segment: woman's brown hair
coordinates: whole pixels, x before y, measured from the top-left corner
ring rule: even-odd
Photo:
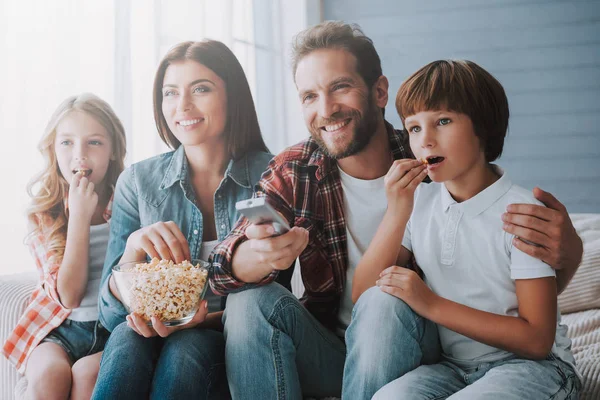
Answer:
[[[262,137],[254,104],[249,85],[241,65],[231,50],[221,42],[209,39],[197,42],[190,41],[180,43],[169,50],[160,63],[155,76],[153,93],[154,111],[155,122],[161,139],[171,148],[177,149],[181,144],[170,130],[163,115],[162,108],[163,95],[162,90],[165,73],[168,67],[173,63],[189,60],[199,63],[210,69],[222,79],[226,86],[227,110],[227,122],[223,133],[230,156],[234,159],[238,159],[251,151],[269,151]]]

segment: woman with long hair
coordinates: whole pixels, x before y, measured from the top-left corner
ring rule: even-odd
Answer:
[[[239,216],[235,208],[236,201],[252,197],[254,184],[258,181],[271,157],[262,138],[249,86],[241,66],[230,49],[218,41],[206,40],[199,42],[183,42],[171,49],[160,62],[154,82],[154,117],[160,137],[173,151],[134,164],[123,173],[117,184],[113,212],[115,222],[111,227],[111,237],[103,275],[100,304],[100,321],[112,332],[103,356],[98,380],[93,399],[146,399],[229,398],[224,363],[224,339],[221,322],[224,300],[209,292],[191,321],[179,327],[167,327],[159,320],[153,318],[150,325],[136,313],[129,314],[121,302],[111,271],[119,263],[135,261],[143,262],[152,257],[180,262],[184,260],[207,259],[215,246],[227,235]]]

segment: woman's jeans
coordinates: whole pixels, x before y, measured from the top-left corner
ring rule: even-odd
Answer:
[[[110,336],[103,353],[98,379],[91,399],[129,400],[134,399],[229,399],[225,373],[224,356],[224,341],[223,334],[217,331],[207,329],[193,328],[177,331],[165,338],[158,337],[146,338],[136,333],[123,322],[114,329]]]
[[[342,339],[321,325],[290,292],[277,283],[273,283],[229,295],[223,320],[225,325],[227,376],[232,397],[236,399],[301,399],[305,396],[314,397],[341,396],[352,400],[369,399],[382,386],[423,363],[436,362],[439,355],[439,344],[436,326],[416,315],[403,301],[382,292],[379,288],[371,288],[361,296],[354,308],[352,322],[346,332],[346,345]]]

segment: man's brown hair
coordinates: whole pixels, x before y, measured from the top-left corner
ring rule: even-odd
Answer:
[[[465,114],[471,119],[475,132],[481,142],[487,162],[491,162],[495,160],[501,155],[508,127],[509,113],[508,101],[502,85],[488,72],[472,61],[464,60],[439,60],[426,65],[413,74],[401,85],[396,98],[396,108],[403,124],[406,118],[419,112],[424,111],[446,109],[450,111]]]
[[[292,46],[292,68],[294,80],[298,64],[303,58],[315,50],[324,49],[340,49],[345,50],[352,54],[356,59],[356,65],[357,71],[364,81],[370,90],[376,81],[382,74],[381,62],[376,50],[371,39],[366,36],[358,25],[354,24],[348,24],[341,21],[327,21],[308,28],[298,34],[294,39]]]
[[[174,149],[178,148],[181,144],[169,129],[162,111],[163,94],[162,90],[166,69],[173,63],[190,60],[200,63],[211,70],[223,80],[225,84],[227,105],[227,122],[223,133],[228,147],[228,152],[233,159],[238,159],[251,151],[260,151],[269,152],[262,137],[253,100],[247,79],[239,62],[231,50],[221,42],[213,40],[204,40],[197,42],[182,42],[171,49],[164,57],[160,63],[155,76],[153,94],[155,122],[161,139],[170,147]]]

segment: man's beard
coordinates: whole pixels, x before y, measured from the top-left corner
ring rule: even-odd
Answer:
[[[378,113],[382,111],[369,99],[362,117],[359,110],[354,109],[349,111],[336,113],[326,120],[320,120],[318,126],[311,126],[311,132],[312,136],[322,150],[330,157],[336,160],[342,159],[356,154],[363,150],[369,143],[371,139],[375,134],[378,123]],[[338,151],[328,148],[322,137],[322,131],[320,127],[326,125],[331,125],[348,119],[351,118],[357,125],[352,132],[352,137],[346,147]]]

